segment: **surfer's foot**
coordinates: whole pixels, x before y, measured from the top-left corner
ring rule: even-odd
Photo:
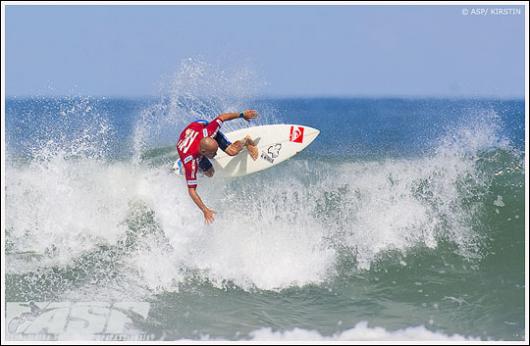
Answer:
[[[257,160],[258,156],[258,148],[255,146],[251,145],[247,145],[247,149],[249,153],[249,154],[254,161]]]
[[[253,140],[248,136],[246,136],[245,139],[245,144],[250,156],[254,161],[257,160],[258,156],[258,149]]]

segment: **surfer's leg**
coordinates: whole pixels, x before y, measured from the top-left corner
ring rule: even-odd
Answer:
[[[218,132],[214,138],[217,142],[219,146],[219,148],[229,155],[231,156],[235,156],[236,155],[241,151],[243,147],[243,143],[240,142],[242,141],[237,141],[233,143],[230,142],[224,135],[221,131],[218,131]]]
[[[232,144],[224,135],[221,131],[218,131],[215,137],[213,137],[217,142],[219,146],[220,149],[226,152],[227,148]]]
[[[243,148],[243,142],[238,140],[238,141],[235,142],[231,144],[224,150],[228,155],[232,156],[236,156]]]
[[[252,139],[248,135],[244,138],[245,144],[245,145],[251,157],[254,161],[257,159],[258,155],[258,149],[256,145]]]
[[[241,152],[245,146],[249,152],[249,153],[253,160],[256,160],[258,155],[258,150],[254,143],[249,136],[247,136],[241,140],[236,141],[232,143],[225,137],[223,133],[219,131],[214,138],[218,143],[220,148],[226,153],[231,156],[235,156]]]

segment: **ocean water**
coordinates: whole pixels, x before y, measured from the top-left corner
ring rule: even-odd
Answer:
[[[27,302],[100,302],[140,302],[148,304],[148,311],[125,328],[161,340],[525,340],[524,107],[523,100],[467,99],[256,98],[230,84],[226,89],[215,85],[204,94],[204,85],[180,76],[171,91],[158,98],[134,99],[96,98],[8,98],[6,104],[6,302],[31,305]],[[304,152],[275,168],[237,179],[199,178],[199,192],[206,204],[217,212],[215,223],[208,226],[187,194],[185,182],[169,170],[177,156],[174,146],[180,130],[192,119],[253,107],[261,113],[256,124],[293,123],[317,127],[322,133]],[[8,324],[11,337],[30,333],[18,325]],[[222,128],[227,131],[248,125],[237,119]],[[54,338],[70,338],[60,327]]]

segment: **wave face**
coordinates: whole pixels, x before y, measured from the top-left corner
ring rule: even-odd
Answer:
[[[524,104],[518,101],[472,100],[378,100],[346,99],[258,100],[252,95],[253,77],[247,70],[225,73],[205,63],[184,62],[163,98],[155,100],[29,99],[7,101],[6,234],[6,300],[11,301],[149,301],[152,307],[146,323],[139,326],[163,339],[191,339],[207,335],[213,339],[289,339],[293,337],[340,340],[390,339],[472,338],[522,340],[524,333]],[[217,212],[215,224],[208,226],[187,194],[185,184],[168,170],[177,156],[172,139],[194,117],[254,107],[263,113],[262,123],[294,122],[319,128],[322,135],[304,152],[274,169],[233,180],[200,177],[199,192],[205,203]],[[232,129],[246,124],[234,123]]]

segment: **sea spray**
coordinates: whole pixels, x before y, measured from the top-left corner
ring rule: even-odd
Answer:
[[[242,66],[226,68],[197,59],[186,59],[181,62],[177,71],[164,86],[160,92],[160,96],[156,103],[142,111],[137,121],[133,134],[134,152],[133,161],[138,163],[143,153],[150,148],[174,143],[179,135],[181,130],[191,122],[200,119],[211,120],[221,113],[230,112],[239,112],[250,107],[258,92],[259,88],[263,83],[256,74],[248,67]],[[267,107],[263,107],[258,118],[251,125],[257,125],[271,123],[276,121],[274,109]],[[247,122],[241,121],[233,121],[223,125],[223,131],[227,132],[247,126]]]
[[[290,331],[325,338],[402,337],[420,338],[457,336],[487,339],[520,339],[524,337],[524,171],[519,124],[524,122],[524,103],[513,101],[406,101],[405,111],[395,100],[261,100],[255,105],[267,104],[283,117],[276,122],[295,121],[320,128],[321,134],[309,150],[271,170],[231,180],[199,177],[199,192],[208,206],[217,211],[215,224],[205,226],[202,215],[187,195],[185,182],[170,172],[174,143],[146,144],[137,161],[131,156],[114,156],[115,151],[134,142],[136,126],[121,127],[159,101],[154,100],[136,114],[123,114],[121,104],[134,105],[136,101],[82,101],[72,108],[72,100],[9,101],[7,125],[10,136],[6,166],[6,294],[7,301],[144,301],[152,305],[146,322],[135,326],[168,340],[207,337],[214,339],[246,339],[256,337],[291,337]],[[35,123],[25,122],[40,110],[44,115]],[[146,129],[158,127],[155,115]],[[372,155],[347,151],[353,147]],[[376,110],[366,118],[364,110]],[[370,328],[357,325],[366,320]],[[126,140],[116,135],[128,132]],[[422,127],[428,118],[429,129]]]

